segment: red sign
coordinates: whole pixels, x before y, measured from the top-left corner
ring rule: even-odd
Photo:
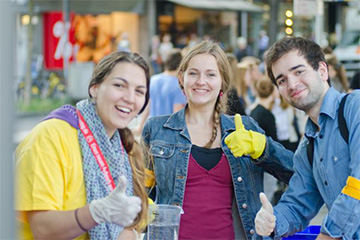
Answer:
[[[49,70],[58,70],[63,68],[63,62],[65,57],[71,62],[74,58],[74,48],[75,42],[74,33],[74,29],[71,24],[74,18],[74,14],[72,12],[69,17],[70,23],[64,24],[63,13],[61,12],[48,12],[43,14],[43,40],[44,52],[45,68]],[[68,38],[67,40],[65,34],[68,30]]]

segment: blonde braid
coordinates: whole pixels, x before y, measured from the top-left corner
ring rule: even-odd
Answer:
[[[220,124],[220,115],[222,107],[221,105],[222,105],[220,100],[219,97],[216,103],[215,108],[215,109],[213,117],[214,124],[213,125],[212,136],[210,140],[205,146],[205,148],[211,148],[211,147],[217,136],[218,130],[218,128]]]

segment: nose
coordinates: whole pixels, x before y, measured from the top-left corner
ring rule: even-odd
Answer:
[[[123,97],[123,98],[126,102],[131,103],[133,103],[135,100],[135,90],[129,89],[128,88]]]
[[[206,76],[204,74],[200,74],[196,82],[198,85],[204,85],[205,84],[205,80]]]
[[[297,85],[298,85],[298,81],[296,77],[292,76],[288,76],[288,80],[287,78],[288,84],[288,89],[292,89],[290,90],[296,89]]]

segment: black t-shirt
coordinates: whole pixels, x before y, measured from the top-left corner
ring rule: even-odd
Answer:
[[[236,115],[234,114],[238,113],[241,115],[246,115],[245,110],[245,104],[244,100],[240,97],[239,98],[235,88],[233,88],[229,90],[227,94],[228,99],[227,106],[228,104],[227,114],[232,115]]]
[[[276,125],[275,118],[273,114],[268,110],[261,105],[259,103],[251,112],[250,116],[254,119],[265,132],[266,136],[268,136],[272,137],[277,142]]]
[[[350,87],[350,89],[360,89],[360,71],[359,71],[357,72],[356,72],[352,79]]]
[[[210,170],[217,165],[220,160],[222,156],[222,150],[221,148],[217,148],[211,149],[201,147],[194,145],[193,145],[191,149],[191,154],[198,164],[202,167],[208,171]]]

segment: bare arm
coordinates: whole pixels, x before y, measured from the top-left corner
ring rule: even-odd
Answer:
[[[66,239],[71,239],[79,236],[85,233],[79,226],[75,218],[75,210],[65,211],[31,211],[27,212],[29,222],[35,239],[55,239],[59,238]],[[78,209],[77,213],[78,219],[83,228],[89,230],[98,224],[91,217],[88,204],[85,206]]]

